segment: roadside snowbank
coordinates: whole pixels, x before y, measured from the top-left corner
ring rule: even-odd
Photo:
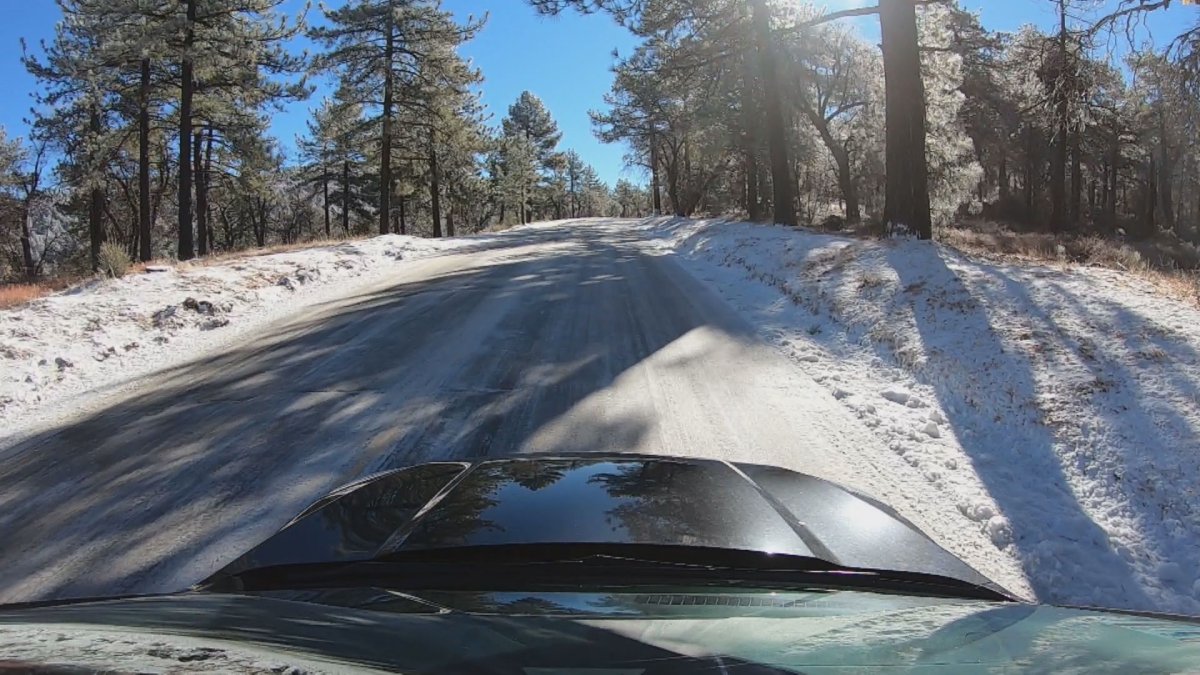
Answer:
[[[912,241],[875,242],[753,224],[675,220],[650,221],[639,226],[653,248],[675,253],[883,439],[911,474],[896,477],[898,483],[915,480],[953,497],[966,527],[979,528],[1000,552],[1016,557],[1041,601],[1200,614],[1200,310],[1159,296],[1132,277],[1108,270],[979,263],[941,245]]]
[[[0,313],[0,415],[5,420],[6,433],[77,394],[128,381],[162,368],[184,362],[297,309],[321,301],[327,293],[346,293],[346,283],[368,283],[387,273],[395,263],[471,244],[469,239],[432,240],[396,235],[385,236],[283,253],[239,257],[211,264],[186,264],[113,280],[99,280]]]

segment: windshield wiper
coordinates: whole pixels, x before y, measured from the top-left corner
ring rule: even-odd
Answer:
[[[915,572],[850,568],[812,557],[699,547],[605,544],[529,544],[517,545],[456,547],[417,551],[403,551],[360,562],[274,566],[250,570],[209,583],[200,590],[217,591],[293,590],[311,588],[376,586],[404,590],[457,590],[492,591],[535,588],[542,590],[682,585],[792,589],[819,587],[999,601],[1013,600],[998,590],[952,578]]]

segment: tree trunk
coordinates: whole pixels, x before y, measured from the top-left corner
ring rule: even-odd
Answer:
[[[179,117],[178,139],[179,143],[178,212],[178,260],[186,260],[193,258],[195,254],[192,217],[192,163],[191,156],[193,99],[195,86],[192,48],[194,43],[194,25],[196,18],[198,0],[183,0],[186,4],[186,21],[184,43],[184,51],[181,68],[181,95],[178,113]]]
[[[1168,140],[1168,133],[1164,111],[1160,108],[1158,112],[1159,132],[1160,162],[1158,173],[1158,187],[1159,205],[1163,229],[1170,230],[1175,229],[1175,216],[1173,192],[1174,170],[1174,159],[1171,155]]]
[[[446,226],[446,236],[451,237],[455,237],[454,212],[454,202],[451,196],[453,191],[452,186],[448,185],[447,188]]]
[[[208,256],[207,220],[206,218],[207,198],[203,168],[203,143],[204,133],[201,128],[194,133],[193,154],[193,164],[196,214],[197,250],[199,256]]]
[[[138,132],[139,138],[138,179],[139,201],[138,228],[138,259],[145,262],[152,258],[151,225],[150,147],[151,122],[150,117],[151,75],[151,63],[149,59],[142,59],[140,66],[140,81],[138,103]]]
[[[655,216],[662,215],[661,186],[660,182],[657,140],[653,134],[650,137],[651,190],[652,192],[652,205]]]
[[[1069,223],[1074,230],[1082,220],[1082,193],[1083,187],[1081,142],[1079,129],[1074,129],[1071,135],[1071,175],[1069,209]]]
[[[759,59],[760,75],[765,93],[766,132],[772,172],[774,220],[777,224],[793,226],[797,224],[794,189],[788,156],[787,137],[777,62],[770,22],[770,15],[766,0],[752,0],[752,9],[755,37]],[[915,20],[914,16],[914,41],[915,37]]]
[[[270,221],[267,205],[267,201],[261,197],[257,200],[259,211],[260,233],[257,246],[261,247],[265,246],[265,239],[267,232],[268,224]]]
[[[1033,223],[1034,217],[1035,185],[1035,169],[1031,162],[1027,162],[1024,172],[1024,180],[1023,189],[1024,193],[1025,215],[1027,222]]]
[[[35,193],[26,196],[22,210],[22,226],[20,240],[25,279],[32,281],[37,277],[36,264],[33,257],[31,223],[33,197]]]
[[[88,179],[91,184],[88,213],[90,250],[92,269],[96,271],[99,267],[99,258],[101,246],[105,240],[105,232],[103,222],[105,195],[105,191],[101,182],[100,171],[96,158],[92,156],[93,164],[91,168],[92,174]],[[93,140],[98,138],[102,130],[100,114],[99,109],[93,108],[90,113],[89,126]]]
[[[1141,237],[1149,237],[1157,233],[1156,208],[1157,204],[1158,182],[1155,159],[1151,156],[1147,160],[1147,176],[1144,199],[1145,215],[1141,230]]]
[[[1119,167],[1121,146],[1119,134],[1114,134],[1113,140],[1110,150],[1110,167],[1109,183],[1107,187],[1107,201],[1105,207],[1109,225],[1115,230],[1117,222],[1117,192],[1119,180]]]
[[[1107,220],[1108,212],[1108,207],[1110,196],[1110,177],[1112,169],[1110,162],[1105,158],[1102,167],[1102,175],[1099,187],[1099,210]],[[1112,223],[1107,221],[1103,224],[1107,227],[1111,227]]]
[[[1065,137],[1065,128],[1060,126],[1056,133],[1057,138],[1053,145],[1054,154],[1051,162],[1050,175],[1051,211],[1049,224],[1051,231],[1056,232],[1061,231],[1067,219],[1065,207],[1066,189],[1065,190],[1067,153],[1067,141]]]
[[[440,173],[436,143],[435,131],[431,129],[428,151],[429,155],[430,173],[431,216],[433,221],[433,237],[438,238],[443,236],[441,216]]]
[[[393,65],[395,52],[394,35],[394,0],[388,0],[388,11],[385,23],[384,86],[382,112],[382,136],[380,166],[380,199],[379,230],[380,234],[387,234],[390,226],[390,205],[392,177],[391,164],[392,132],[392,118],[394,98]]]
[[[857,185],[852,172],[847,154],[843,151],[837,158],[839,177],[839,184],[845,203],[845,216],[848,224],[857,224],[861,222],[861,212]]]
[[[350,162],[346,159],[343,163],[342,172],[342,223],[344,234],[348,236],[350,232],[349,223],[350,205]]]
[[[1068,128],[1070,108],[1070,103],[1067,91],[1067,32],[1065,0],[1059,0],[1060,30],[1058,36],[1058,53],[1059,65],[1058,80],[1055,84],[1054,91],[1056,105],[1055,122],[1055,139],[1050,170],[1051,211],[1050,222],[1050,230],[1056,232],[1061,231],[1069,218],[1066,207],[1066,176],[1068,156],[1069,133]]]
[[[847,149],[833,137],[830,127],[830,121],[818,110],[806,106],[804,111],[817,131],[823,143],[834,159],[838,174],[838,182],[845,207],[845,216],[847,223],[856,224],[861,221],[861,211],[857,184],[854,177]]]
[[[45,148],[45,144],[40,144],[35,151],[34,163],[29,172],[24,178],[22,206],[20,214],[21,222],[20,242],[24,275],[27,280],[33,281],[39,273],[38,265],[33,256],[32,241],[33,237],[32,230],[33,205],[39,194]]]
[[[205,157],[203,165],[203,181],[205,197],[203,208],[203,222],[207,234],[208,248],[210,253],[215,250],[216,244],[211,213],[211,206],[208,199],[212,184],[212,170],[214,146],[214,137],[215,131],[213,125],[208,125],[205,144]]]
[[[1010,199],[1010,189],[1007,159],[1007,153],[1002,152],[999,159],[998,176],[998,192],[1001,205],[1003,205]]]
[[[403,197],[398,197],[399,221],[399,232],[402,236],[406,234],[406,199]]]
[[[667,178],[667,186],[668,196],[671,202],[672,210],[674,215],[680,217],[685,217],[680,193],[678,161],[677,156],[666,166]]]
[[[921,70],[915,9],[912,0],[880,0],[880,15],[885,77],[886,140],[886,190],[884,220],[890,231],[914,233],[921,239],[932,239],[932,233],[926,153],[926,119],[924,86]]]
[[[327,239],[331,238],[331,214],[329,186],[330,176],[327,168],[323,166],[322,181],[324,228],[324,232]]]
[[[745,185],[744,205],[750,221],[759,221],[761,217],[761,206],[759,196],[757,149],[758,151],[758,110],[754,103],[754,81],[753,68],[748,54],[742,54],[742,82],[741,101],[742,111],[741,120],[743,127],[743,142]]]

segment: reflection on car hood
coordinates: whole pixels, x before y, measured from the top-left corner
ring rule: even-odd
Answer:
[[[886,506],[822,479],[774,467],[707,460],[628,455],[605,456],[587,455],[500,459],[426,464],[376,475],[344,487],[315,503],[278,533],[216,574],[211,580],[253,568],[295,564],[362,561],[393,553],[467,546],[538,544],[647,544],[721,548],[816,557],[841,566],[933,574],[999,590],[996,585],[956,558]]]

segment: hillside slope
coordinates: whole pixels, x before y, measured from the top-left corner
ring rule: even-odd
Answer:
[[[1018,558],[1038,598],[1048,602],[1130,607],[1200,614],[1200,446],[1200,310],[1158,296],[1134,277],[1099,269],[995,265],[975,261],[939,244],[911,241],[869,241],[752,224],[673,219],[649,221],[638,226],[652,248],[676,254],[875,431],[907,466],[896,482],[952,495],[960,512],[1001,550]]]

